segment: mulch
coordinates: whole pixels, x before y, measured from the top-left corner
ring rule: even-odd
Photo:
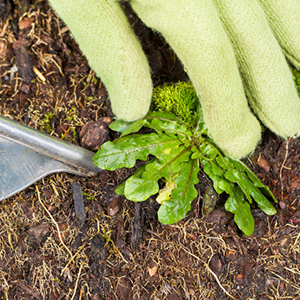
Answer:
[[[94,300],[105,299],[172,299],[300,299],[300,229],[300,175],[300,139],[282,140],[267,130],[256,152],[245,161],[265,184],[269,186],[279,202],[276,206],[278,213],[274,216],[267,216],[253,206],[252,212],[255,219],[255,232],[248,237],[238,230],[230,214],[224,210],[224,196],[220,198],[214,211],[206,217],[201,214],[202,201],[200,197],[194,200],[191,210],[184,220],[172,225],[161,225],[157,219],[157,210],[159,206],[153,197],[142,203],[133,203],[114,193],[115,188],[132,174],[132,170],[105,171],[88,179],[64,173],[50,175],[0,204],[0,299],[90,299]],[[49,7],[46,1],[20,1],[0,0],[0,114],[61,139],[96,151],[95,144],[118,137],[117,133],[108,130],[107,125],[113,117],[105,88],[100,80],[91,69],[65,25]],[[166,82],[188,81],[187,76],[179,61],[161,37],[143,25],[128,5],[123,3],[130,21],[142,44],[151,66],[153,82],[156,86]],[[210,182],[200,173],[201,183],[198,187],[202,194]]]

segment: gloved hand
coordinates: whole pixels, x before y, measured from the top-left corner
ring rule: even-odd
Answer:
[[[248,106],[248,100],[253,111],[266,126],[283,138],[300,135],[300,101],[287,63],[283,51],[291,62],[300,68],[300,0],[132,0],[128,1],[144,23],[148,26],[161,33],[181,60],[196,90],[202,105],[204,116],[210,135],[227,156],[234,158],[240,158],[253,151],[260,138],[261,128],[259,123]],[[118,119],[132,121],[143,117],[149,109],[152,91],[152,85],[147,60],[118,2],[114,0],[49,0],[53,7],[67,24],[90,64],[107,88],[113,111]]]

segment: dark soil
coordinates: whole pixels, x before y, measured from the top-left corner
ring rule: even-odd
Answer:
[[[259,148],[247,162],[265,184],[269,186],[279,202],[276,206],[278,213],[274,216],[267,216],[257,209],[253,208],[256,227],[253,235],[247,237],[238,230],[232,219],[232,215],[224,210],[224,198],[220,199],[215,210],[208,216],[201,216],[202,198],[195,199],[191,211],[186,218],[177,224],[165,226],[159,223],[156,216],[158,205],[154,199],[135,204],[114,193],[114,189],[131,174],[131,170],[104,171],[92,178],[88,179],[62,173],[49,176],[0,204],[0,299],[90,299],[94,300],[105,299],[173,299],[300,299],[300,229],[300,177],[300,139],[283,141],[266,130]],[[66,27],[44,1],[18,1],[0,0],[0,114],[74,144],[95,150],[102,141],[115,139],[118,135],[106,128],[112,116],[105,88],[91,69]],[[149,59],[154,85],[188,79],[177,58],[162,38],[144,26],[127,5],[123,4]],[[201,183],[198,187],[202,195],[210,184],[200,173]],[[95,129],[96,121],[102,130]]]

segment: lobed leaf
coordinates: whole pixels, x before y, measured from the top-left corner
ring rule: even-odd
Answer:
[[[126,182],[125,187],[124,194],[127,199],[138,202],[143,201],[144,201],[154,194],[158,193],[159,188],[158,183],[158,177],[160,176],[155,177],[155,176],[148,178],[139,177],[134,175],[129,178]]]
[[[180,136],[186,137],[190,137],[193,136],[192,132],[188,130],[186,126],[178,124],[176,121],[163,121],[159,119],[155,118],[156,119],[153,119],[151,123],[147,124],[147,127],[151,128],[155,130],[159,133],[164,132],[167,134],[176,134]]]
[[[239,172],[240,171],[229,169],[231,170],[227,170],[225,174],[225,178],[234,183],[237,183],[243,192],[246,196],[249,202],[252,203],[252,200],[249,189],[249,186],[246,179],[245,181],[243,177]]]
[[[116,188],[115,193],[119,194],[120,195],[125,195],[125,189],[126,181],[125,181],[122,183]],[[137,168],[134,175],[137,177],[141,176],[141,175],[145,170],[145,166],[146,168],[147,163],[146,163],[142,165]]]
[[[197,196],[197,192],[194,185],[198,183],[198,179],[197,175],[199,171],[197,160],[191,160],[185,163],[184,164],[178,176],[175,177],[176,187],[173,189],[171,198],[167,201],[164,201],[161,205],[158,212],[158,218],[161,223],[166,224],[172,224],[177,222],[184,218],[187,213],[191,208],[191,203]]]
[[[225,173],[225,170],[230,169],[229,162],[228,158],[226,157],[220,156],[220,155],[216,157],[216,161],[218,164],[224,171]]]
[[[205,139],[202,145],[200,145],[200,150],[203,155],[203,159],[207,161],[209,160],[213,160],[218,156],[219,152],[217,148],[212,144],[210,143],[211,142],[207,143],[208,139]]]
[[[254,220],[251,214],[250,203],[255,200],[259,208],[269,215],[274,215],[276,210],[265,196],[270,196],[276,203],[277,201],[271,192],[243,162],[224,157],[208,136],[207,128],[203,118],[200,104],[197,111],[199,116],[196,127],[193,132],[181,120],[171,113],[157,112],[151,112],[143,119],[129,123],[118,120],[113,122],[109,127],[114,130],[122,133],[121,137],[115,141],[103,144],[94,157],[94,163],[101,169],[113,170],[124,167],[130,168],[134,166],[137,160],[147,160],[150,154],[156,157],[138,168],[134,174],[117,188],[116,192],[133,201],[142,201],[159,192],[158,180],[163,179],[169,184],[161,191],[160,198],[163,202],[158,212],[159,222],[166,224],[171,224],[183,219],[191,207],[191,201],[198,195],[194,185],[198,182],[197,174],[199,170],[198,162],[200,161],[204,171],[213,181],[214,188],[219,194],[225,191],[229,196],[224,208],[234,214],[234,219],[239,228],[247,235],[251,235],[254,229]],[[136,133],[143,127],[147,127],[156,131],[156,133],[141,135]]]
[[[130,168],[134,166],[137,159],[145,161],[149,154],[158,155],[166,149],[179,146],[181,142],[176,136],[160,135],[160,136],[154,133],[146,135],[140,135],[138,134],[127,136],[120,138],[114,142],[107,142],[101,146],[101,147],[94,156],[93,160],[94,164],[100,168],[110,170],[114,170],[125,167]]]
[[[183,161],[187,161],[191,153],[189,149],[182,147],[178,148],[173,148],[170,154],[164,156],[164,159],[161,160],[155,159],[150,162],[145,166],[145,170],[141,176],[132,176],[126,181],[125,190],[125,195],[127,199],[134,201],[143,201],[155,194],[158,193],[159,187],[157,181],[162,178],[169,180],[173,174],[180,172],[180,165]]]
[[[164,151],[157,156],[158,160],[154,161],[152,165],[147,165],[143,177],[149,177],[155,173],[160,172],[162,176],[159,178],[163,177],[167,180],[169,180],[171,175],[179,172],[181,168],[181,163],[184,162],[189,161],[191,153],[190,149],[183,146],[173,148],[169,148]]]
[[[125,181],[119,185],[115,190],[115,193],[119,195],[124,195],[125,193],[125,187],[126,181]]]

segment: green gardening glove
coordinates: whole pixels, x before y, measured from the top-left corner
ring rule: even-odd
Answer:
[[[130,0],[130,4],[144,23],[148,26],[161,33],[181,60],[195,88],[201,102],[204,116],[210,135],[227,156],[234,158],[240,158],[253,151],[260,138],[261,130],[260,124],[249,108],[248,102],[258,118],[275,133],[284,138],[300,135],[300,101],[284,54],[296,67],[300,68],[300,0]],[[117,118],[130,121],[144,117],[150,106],[152,87],[149,67],[145,56],[118,2],[113,0],[50,0],[53,7],[66,23],[88,59],[91,66],[101,78],[108,91],[113,111]]]

